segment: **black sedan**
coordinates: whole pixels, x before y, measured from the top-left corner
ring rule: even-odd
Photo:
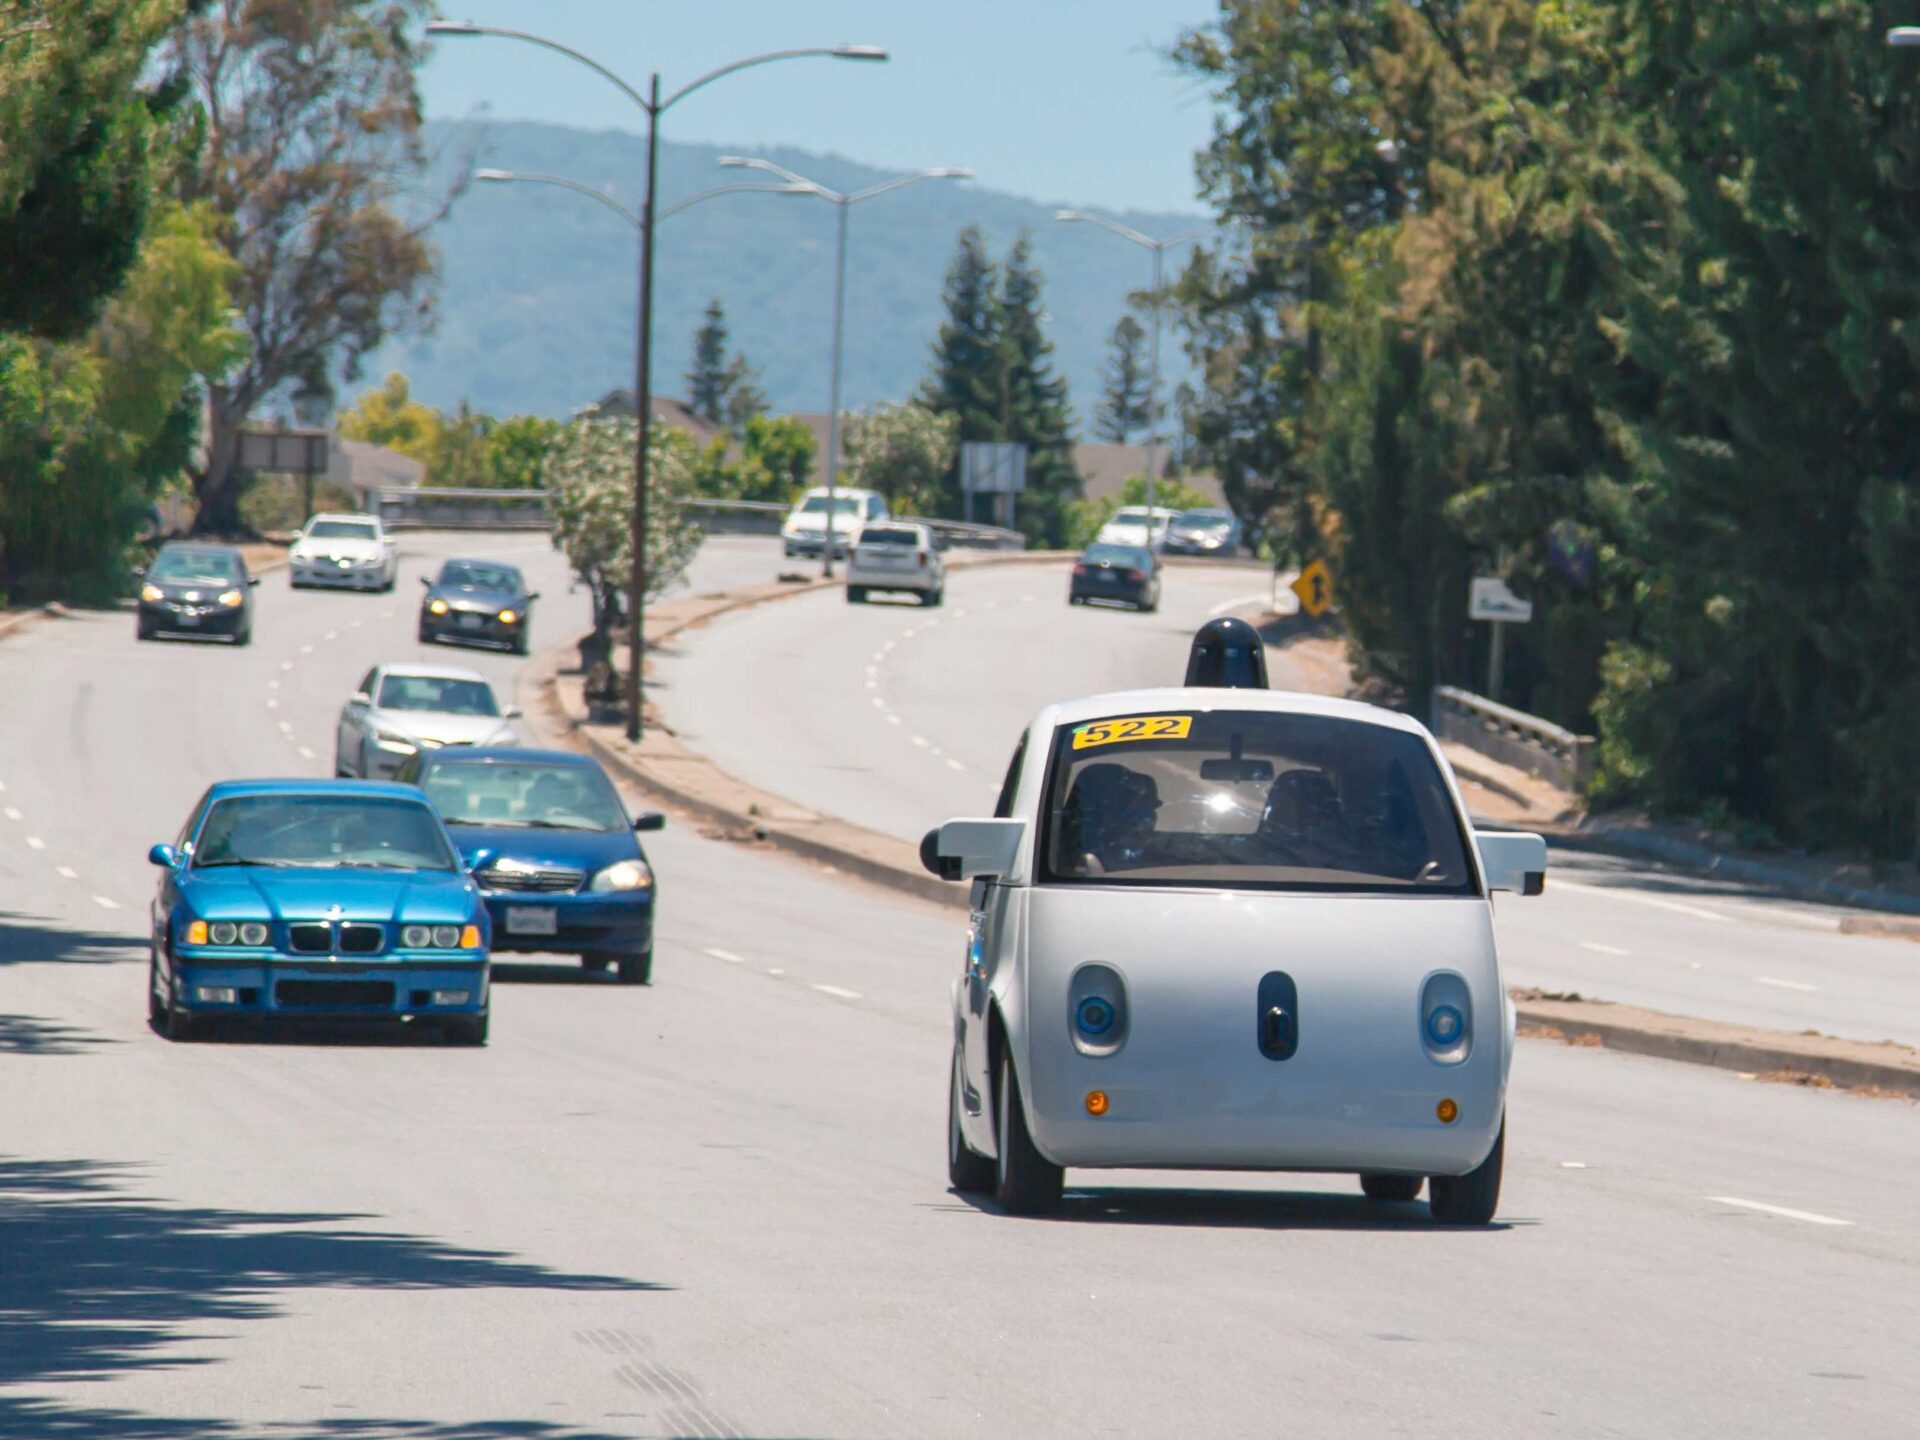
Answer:
[[[149,566],[134,572],[143,581],[138,597],[136,631],[137,640],[150,640],[162,634],[225,637],[238,646],[249,644],[252,636],[253,590],[259,583],[248,571],[240,550],[225,545],[173,542],[163,545]]]
[[[1160,567],[1156,556],[1146,547],[1096,543],[1087,547],[1073,567],[1069,596],[1070,604],[1079,605],[1095,600],[1124,602],[1141,611],[1152,612],[1158,608],[1161,591]]]
[[[419,639],[424,644],[446,639],[502,645],[519,654],[527,654],[531,605],[539,596],[529,591],[518,568],[500,562],[449,558],[435,579],[421,578],[427,589],[419,614]]]
[[[1175,517],[1168,527],[1162,548],[1168,554],[1231,557],[1239,551],[1242,535],[1240,522],[1231,512],[1221,509],[1195,509],[1186,511]]]

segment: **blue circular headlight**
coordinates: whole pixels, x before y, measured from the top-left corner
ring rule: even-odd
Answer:
[[[1429,1041],[1437,1048],[1448,1048],[1458,1042],[1464,1031],[1465,1020],[1460,1010],[1451,1005],[1443,1004],[1434,1008],[1426,1017],[1426,1030]]]
[[[1090,996],[1080,1002],[1077,1012],[1077,1022],[1080,1029],[1085,1035],[1097,1037],[1105,1034],[1112,1028],[1115,1018],[1115,1011],[1112,1003],[1099,996]]]

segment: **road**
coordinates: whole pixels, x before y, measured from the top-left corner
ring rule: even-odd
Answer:
[[[681,737],[744,780],[808,807],[913,841],[944,817],[988,813],[1016,741],[1035,711],[1053,698],[1180,681],[1191,636],[1210,614],[1261,593],[1263,576],[1250,569],[1171,567],[1158,615],[1065,605],[1065,567],[1014,567],[954,572],[943,610],[888,604],[854,607],[830,591],[737,613],[693,634],[664,665],[656,696]],[[1909,941],[1840,935],[1837,908],[1780,899],[1754,889],[1570,851],[1556,851],[1546,897],[1501,902],[1503,960],[1513,982],[1745,1024],[1920,1045],[1920,949]],[[1276,688],[1312,686],[1282,660],[1270,678]]]
[[[1484,1233],[1432,1229],[1421,1205],[1369,1208],[1346,1179],[1074,1174],[1064,1219],[1016,1222],[947,1192],[942,1164],[947,984],[961,945],[952,916],[678,824],[649,844],[664,886],[655,987],[626,990],[557,966],[504,969],[490,1047],[476,1052],[309,1032],[172,1047],[144,1027],[143,853],[219,775],[324,769],[332,718],[353,679],[376,660],[413,655],[414,574],[449,542],[424,538],[396,598],[291,593],[269,578],[251,650],[135,645],[124,614],[40,624],[0,643],[0,1096],[0,1435],[127,1440],[278,1436],[583,1439],[665,1435],[954,1436],[1389,1434],[1906,1437],[1920,1399],[1910,1343],[1920,1316],[1920,1234],[1910,1219],[1920,1122],[1913,1106],[1747,1082],[1723,1073],[1529,1041],[1518,1058],[1503,1222]],[[461,543],[537,568],[544,642],[581,629],[584,602],[525,540]],[[717,547],[693,583],[761,562]],[[510,680],[518,662],[488,656],[481,667]]]

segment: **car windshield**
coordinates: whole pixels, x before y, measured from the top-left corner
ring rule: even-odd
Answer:
[[[573,829],[606,833],[626,830],[630,825],[610,784],[598,770],[582,766],[525,761],[503,762],[450,762],[430,767],[421,785],[449,825],[499,827]]]
[[[382,681],[376,703],[381,709],[419,711],[478,716],[497,716],[500,711],[490,686],[481,679],[417,675],[389,674]]]
[[[826,497],[822,495],[810,495],[804,499],[800,507],[800,512],[806,514],[824,514],[827,509]],[[836,495],[834,505],[834,515],[854,514],[860,509],[861,503],[859,499]]]
[[[457,863],[441,825],[429,807],[418,801],[347,794],[263,794],[221,798],[211,806],[196,841],[192,863],[195,869],[249,866],[276,868],[332,868],[452,872]]]
[[[1214,511],[1191,511],[1185,513],[1172,523],[1175,528],[1186,530],[1207,530],[1228,528],[1233,522],[1231,516],[1222,512]]]
[[[1459,896],[1477,893],[1459,817],[1432,753],[1416,734],[1334,716],[1173,710],[1062,727],[1057,736],[1043,820],[1041,875],[1050,882]]]
[[[322,539],[346,539],[371,542],[378,537],[377,527],[369,523],[346,520],[316,520],[305,531],[307,538]]]
[[[179,583],[231,583],[241,580],[243,571],[239,558],[230,552],[215,550],[185,550],[165,549],[160,552],[148,569],[148,579]]]
[[[868,526],[861,531],[858,543],[863,546],[873,545],[918,547],[920,541],[919,533],[909,528],[879,528]]]
[[[1093,564],[1116,565],[1144,568],[1152,564],[1149,554],[1141,548],[1106,544],[1089,546],[1081,558],[1084,563]]]
[[[438,582],[441,586],[471,588],[507,592],[517,592],[520,586],[520,574],[510,567],[465,561],[449,561],[443,566]]]

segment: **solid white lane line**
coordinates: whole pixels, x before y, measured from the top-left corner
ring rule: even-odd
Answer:
[[[737,964],[745,963],[744,958],[731,952],[716,948],[707,948],[702,952],[711,957],[728,963]]]
[[[1810,984],[1777,979],[1763,976],[1754,976],[1754,982],[1760,984],[1792,991],[1807,993],[1818,993],[1818,987]]]
[[[1845,1227],[1853,1225],[1851,1221],[1761,1202],[1726,1196],[1709,1196],[1708,1199],[1716,1203],[1747,1209],[1812,1224],[1834,1227]]]
[[[40,851],[45,849],[45,843],[40,837],[34,836],[28,836],[25,843],[33,850]]]
[[[1616,957],[1627,957],[1632,953],[1625,949],[1597,942],[1587,941],[1579,942],[1580,948]]]
[[[859,1000],[863,998],[860,992],[828,984],[815,984],[812,988],[816,991],[833,997],[850,1000]]]
[[[95,903],[102,908],[111,911],[118,910],[120,907],[117,902],[107,897],[97,894],[92,897]]]
[[[1596,885],[1562,879],[1554,881],[1557,888],[1590,894],[1716,922],[1726,922],[1729,918],[1726,914],[1700,907],[1615,887]]]
[[[56,867],[56,872],[63,878],[70,880],[76,880],[78,877],[78,872],[70,867],[62,865]]]
[[[1208,617],[1217,617],[1237,608],[1254,603],[1267,601],[1271,598],[1269,592],[1259,592],[1223,601],[1207,610]]]

